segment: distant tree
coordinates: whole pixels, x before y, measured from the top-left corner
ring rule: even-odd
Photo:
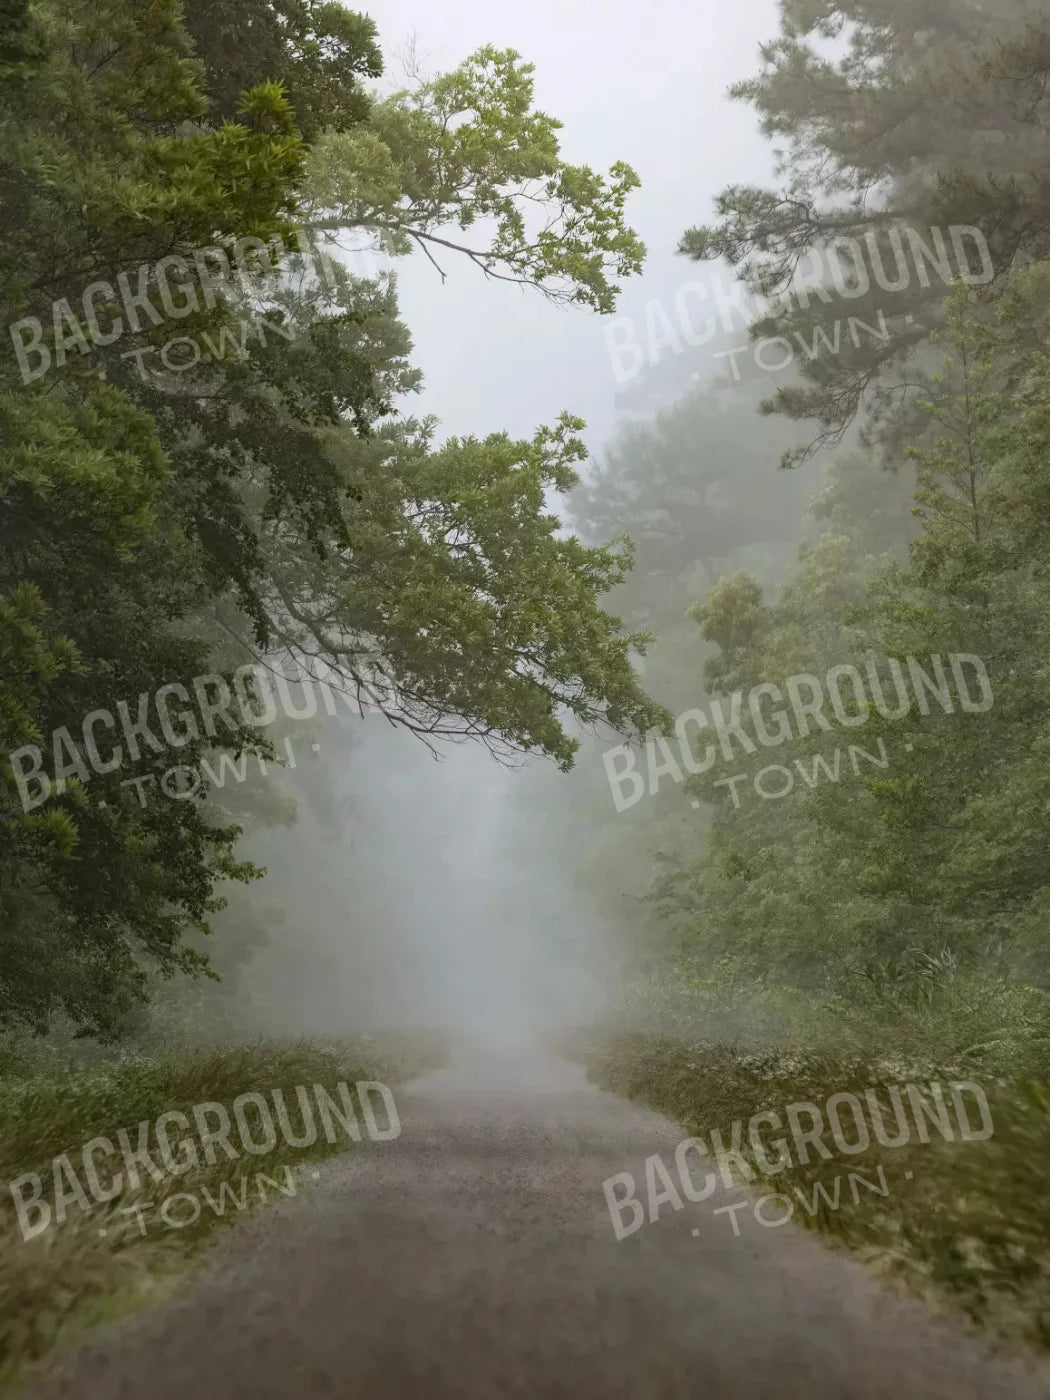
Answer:
[[[716,200],[719,222],[687,231],[680,250],[691,258],[725,257],[760,294],[774,298],[774,309],[753,325],[754,336],[801,335],[819,351],[801,363],[802,386],[778,388],[767,409],[817,424],[810,445],[785,453],[785,464],[797,463],[818,446],[837,444],[862,405],[871,411],[873,428],[897,445],[926,426],[915,402],[932,361],[918,353],[941,320],[947,287],[932,262],[952,275],[995,276],[989,297],[1019,258],[1040,258],[1050,252],[1050,189],[1044,176],[1050,149],[1050,113],[1042,82],[1050,44],[1043,6],[1024,0],[926,0],[919,4],[877,0],[782,0],[780,36],[763,47],[764,72],[730,90],[759,110],[765,134],[785,140],[777,189],[731,185]],[[992,268],[982,268],[972,239],[956,250],[946,238],[949,225],[977,227],[986,240]],[[886,335],[840,339],[835,327],[849,315],[882,328],[884,314]],[[821,288],[789,300],[787,294],[801,267],[810,281],[819,264]],[[844,290],[829,284],[827,250],[836,247]],[[833,41],[842,57],[826,55],[827,42]]]

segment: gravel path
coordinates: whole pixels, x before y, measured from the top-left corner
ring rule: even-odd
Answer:
[[[622,1397],[626,1400],[820,1400],[1040,1398],[1050,1395],[1049,1376],[884,1291],[848,1258],[827,1250],[794,1225],[763,1229],[746,1210],[735,1238],[728,1215],[711,1216],[714,1200],[671,1211],[617,1243],[602,1190],[602,1179],[626,1168],[644,1183],[644,1157],[659,1151],[670,1166],[683,1132],[670,1121],[592,1088],[575,1065],[488,1056],[482,1083],[447,1067],[397,1094],[403,1134],[323,1165],[317,1186],[248,1221],[220,1246],[190,1292],[154,1312],[99,1334],[34,1396],[48,1400],[298,1400],[358,1396],[373,1400],[496,1400],[500,1397]]]

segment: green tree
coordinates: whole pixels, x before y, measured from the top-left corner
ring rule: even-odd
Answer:
[[[772,307],[751,329],[754,336],[800,334],[820,352],[801,364],[802,384],[779,389],[766,408],[816,424],[810,445],[784,455],[789,466],[820,446],[837,444],[861,408],[871,411],[871,427],[892,448],[926,425],[917,403],[931,359],[922,353],[930,330],[941,323],[945,287],[941,273],[927,271],[927,262],[967,273],[942,231],[952,225],[977,227],[986,239],[994,277],[986,292],[992,296],[1017,259],[1043,257],[1050,249],[1050,215],[1044,175],[1049,113],[1043,93],[1046,46],[1045,16],[1024,0],[987,5],[977,0],[930,0],[918,5],[882,0],[783,0],[780,37],[763,46],[761,75],[732,87],[731,95],[756,107],[767,136],[785,139],[776,189],[731,185],[716,200],[719,222],[687,231],[680,250],[692,258],[725,257]],[[839,345],[834,326],[849,315],[874,324],[883,314],[887,334]],[[824,268],[819,289],[789,296],[800,266]],[[830,285],[827,270],[835,241],[845,291]],[[835,41],[842,56],[828,57],[826,41]],[[986,271],[971,265],[969,274],[984,279]]]
[[[277,660],[333,659],[387,716],[423,734],[472,733],[511,750],[536,749],[568,767],[577,746],[565,717],[643,730],[660,717],[634,677],[629,653],[644,643],[601,609],[601,595],[623,578],[627,553],[565,537],[546,497],[572,488],[583,449],[571,415],[517,443],[502,434],[435,444],[435,426],[395,415],[396,399],[417,384],[390,284],[312,271],[304,254],[286,252],[278,277],[229,285],[179,323],[183,335],[209,336],[218,353],[188,373],[142,368],[171,335],[154,263],[213,247],[230,256],[240,239],[289,249],[296,224],[371,229],[398,253],[446,222],[496,221],[492,242],[467,254],[556,296],[610,310],[616,293],[610,277],[636,270],[643,249],[621,218],[634,174],[617,166],[609,182],[559,160],[552,119],[531,111],[531,76],[515,55],[486,50],[448,78],[379,104],[361,86],[379,71],[369,23],[334,6],[286,3],[226,6],[210,43],[193,6],[197,53],[174,0],[142,6],[44,2],[17,12],[3,33],[0,300],[8,323],[38,318],[45,329],[32,351],[50,372],[24,384],[14,355],[0,364],[0,653],[12,666],[0,682],[0,901],[7,931],[0,969],[0,1017],[43,1025],[59,1009],[92,1032],[114,1033],[154,970],[204,972],[207,960],[184,935],[208,932],[223,882],[260,874],[232,854],[239,827],[222,808],[196,800],[143,804],[122,788],[128,770],[89,775],[74,764],[44,810],[22,812],[7,753],[119,703],[227,664],[240,647],[263,648]],[[138,288],[141,317],[116,342],[79,314],[84,287],[124,275]],[[210,748],[269,753],[262,733],[241,723],[180,751],[189,766]],[[265,314],[290,333],[249,345],[237,339],[246,317]],[[170,755],[147,752],[132,769],[143,780],[170,766]],[[231,24],[261,24],[232,63]],[[538,190],[551,218],[537,233],[524,230]],[[99,306],[113,316],[122,308],[103,293]]]

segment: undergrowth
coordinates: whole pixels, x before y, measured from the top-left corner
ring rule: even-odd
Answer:
[[[1050,1087],[1042,1078],[976,1073],[971,1060],[964,1065],[908,1055],[850,1054],[782,1046],[749,1053],[737,1045],[650,1035],[593,1033],[576,1035],[573,1050],[587,1062],[589,1078],[601,1087],[659,1110],[682,1123],[687,1134],[703,1138],[718,1128],[728,1141],[733,1120],[743,1120],[743,1151],[756,1172],[751,1188],[786,1194],[799,1187],[813,1208],[796,1209],[793,1218],[928,1297],[960,1308],[977,1324],[1050,1351],[1050,1204],[1045,1185],[1050,1153]],[[788,1104],[805,1101],[821,1107],[832,1094],[851,1092],[861,1097],[867,1089],[911,1082],[917,1085],[972,1079],[984,1088],[995,1129],[987,1140],[918,1142],[915,1134],[901,1147],[886,1147],[873,1140],[862,1153],[798,1163],[792,1151],[790,1166],[774,1176],[762,1176],[747,1143],[747,1121],[762,1109],[782,1113]],[[887,1195],[863,1193],[858,1202],[842,1199],[835,1210],[836,1182],[847,1170],[878,1182],[880,1166],[889,1187]]]
[[[220,1151],[211,1165],[198,1153],[199,1165],[167,1181],[154,1182],[144,1170],[137,1189],[125,1178],[120,1196],[82,1211],[76,1204],[37,1235],[23,1238],[9,1182],[31,1171],[42,1177],[45,1199],[55,1202],[52,1161],[65,1152],[83,1183],[82,1147],[97,1136],[116,1143],[118,1129],[126,1128],[135,1146],[139,1122],[150,1122],[149,1149],[156,1156],[155,1119],[176,1110],[191,1115],[191,1133],[172,1132],[173,1149],[181,1136],[193,1136],[191,1108],[210,1101],[229,1107],[240,1094],[281,1089],[297,1123],[295,1086],[320,1084],[336,1099],[339,1081],[348,1082],[358,1123],[362,1123],[354,1081],[371,1079],[392,1086],[442,1061],[448,1049],[440,1036],[421,1034],[253,1044],[155,1058],[125,1051],[72,1062],[50,1048],[0,1043],[0,1385],[10,1386],[32,1365],[62,1348],[91,1325],[167,1294],[186,1272],[192,1258],[211,1237],[262,1201],[288,1194],[287,1167],[297,1176],[304,1164],[354,1148],[340,1130],[332,1143],[321,1132],[314,1144],[293,1149],[280,1138],[267,1154],[230,1160]],[[163,1201],[177,1192],[192,1196],[203,1206],[195,1221],[181,1228],[167,1228],[155,1213]],[[156,1208],[141,1220],[130,1209],[149,1202]],[[258,1172],[282,1185],[259,1188]],[[369,1150],[369,1137],[362,1126],[362,1150]],[[206,1192],[223,1208],[208,1208]]]

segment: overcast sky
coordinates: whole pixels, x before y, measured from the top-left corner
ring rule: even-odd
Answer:
[[[619,310],[643,326],[646,299],[665,298],[670,308],[677,287],[698,275],[695,266],[673,252],[685,227],[711,218],[713,197],[728,183],[765,182],[771,178],[771,153],[750,107],[727,99],[728,84],[757,72],[759,44],[777,33],[776,0],[738,0],[730,5],[705,0],[455,0],[383,0],[366,8],[377,23],[390,81],[401,74],[397,54],[414,33],[422,69],[430,76],[449,70],[482,44],[516,48],[535,67],[537,106],[563,122],[563,157],[604,170],[624,159],[640,174],[641,186],[628,203],[629,219],[650,249],[643,274],[626,282]],[[591,311],[548,306],[536,293],[487,280],[463,260],[449,259],[445,284],[419,253],[399,264],[402,312],[416,342],[415,360],[427,377],[421,408],[440,417],[444,434],[506,430],[523,437],[565,408],[585,417],[592,452],[612,433],[617,388],[600,317]]]

